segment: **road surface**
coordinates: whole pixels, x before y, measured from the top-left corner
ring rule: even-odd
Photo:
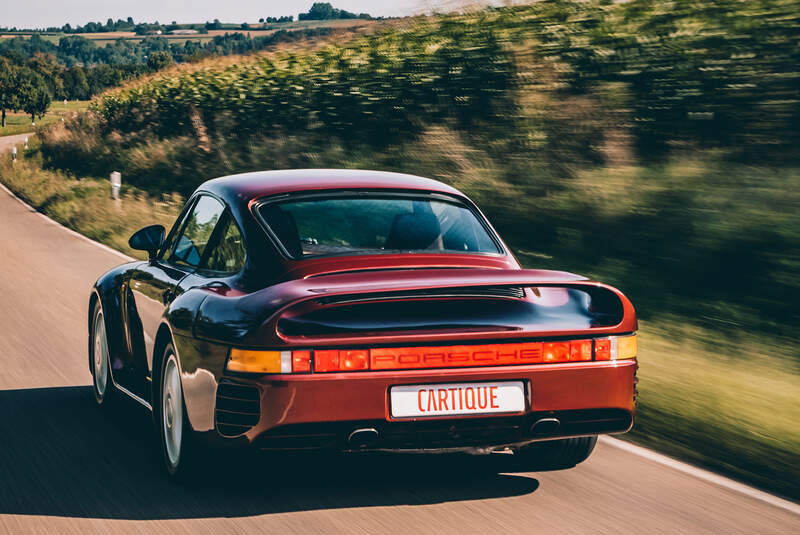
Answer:
[[[600,442],[593,456],[578,468],[561,472],[516,474],[493,473],[481,464],[450,457],[355,457],[331,467],[300,459],[260,462],[252,469],[236,455],[221,452],[219,461],[201,481],[186,485],[173,484],[161,471],[155,439],[146,414],[135,403],[124,404],[110,413],[93,405],[87,361],[87,299],[90,286],[99,274],[122,261],[120,256],[70,232],[35,213],[0,188],[0,430],[0,533],[16,534],[159,533],[213,534],[238,533],[517,533],[800,533],[800,508],[786,503],[776,505],[718,483],[695,475],[693,470],[676,462],[680,469],[615,446],[613,441]]]
[[[31,138],[35,135],[32,133],[25,133],[21,134],[8,136],[0,136],[0,154],[4,155],[11,150],[12,146],[17,146],[20,153],[21,153],[25,138]]]

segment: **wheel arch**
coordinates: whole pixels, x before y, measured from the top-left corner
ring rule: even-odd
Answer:
[[[177,351],[171,329],[166,322],[162,322],[157,332],[154,345],[151,375],[151,405],[153,408],[153,414],[155,415],[160,399],[160,386],[158,382],[160,379],[161,369],[163,362],[164,350],[169,343],[172,344],[180,369],[180,357]]]
[[[88,326],[87,324],[88,332],[87,340],[88,342],[87,351],[88,364],[90,372],[92,368],[92,352],[94,320],[94,313],[97,303],[101,301],[96,289],[94,289],[90,294],[88,310]]]

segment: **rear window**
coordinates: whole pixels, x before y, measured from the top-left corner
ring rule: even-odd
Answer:
[[[259,206],[258,212],[273,234],[292,257],[345,254],[371,254],[391,252],[421,252],[500,253],[498,245],[472,210],[458,201],[423,196],[405,197],[361,194],[356,196],[325,196],[266,203]]]

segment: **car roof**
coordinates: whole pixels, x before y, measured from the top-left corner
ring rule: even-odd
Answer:
[[[299,169],[295,170],[262,171],[232,175],[206,181],[198,189],[216,194],[225,199],[230,203],[248,203],[252,199],[284,193],[319,190],[364,189],[377,189],[410,190],[432,192],[463,196],[459,191],[439,181],[407,174],[381,171],[341,169]]]

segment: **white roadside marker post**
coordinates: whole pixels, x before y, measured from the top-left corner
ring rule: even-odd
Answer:
[[[28,137],[25,137],[24,140],[24,149],[27,150],[28,150]]]
[[[14,146],[12,148],[12,162],[15,164],[17,160],[17,148],[18,147]]]
[[[111,173],[110,178],[111,196],[115,201],[119,201],[119,196],[121,185],[121,173],[116,171]]]

